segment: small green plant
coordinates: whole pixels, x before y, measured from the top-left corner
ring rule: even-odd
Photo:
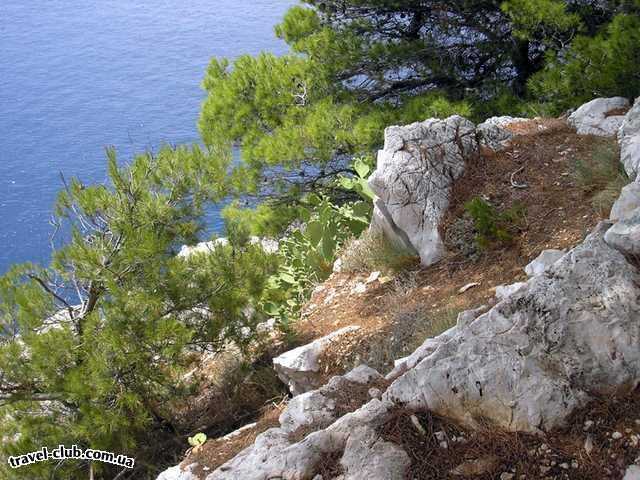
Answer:
[[[279,255],[280,265],[278,272],[270,278],[268,295],[263,307],[264,312],[273,317],[279,319],[280,326],[286,331],[291,320],[295,318],[301,307],[308,298],[313,285],[326,279],[331,273],[338,249],[349,238],[360,235],[369,224],[371,205],[363,201],[348,203],[338,206],[328,200],[311,194],[306,200],[306,208],[303,212],[304,227],[295,231],[280,241]]]
[[[368,184],[367,179],[373,170],[374,162],[372,158],[368,157],[360,157],[353,160],[352,167],[356,173],[356,176],[349,177],[342,175],[338,177],[338,185],[345,190],[354,191],[360,195],[365,201],[373,202],[375,195]]]
[[[604,216],[608,214],[620,191],[629,181],[628,177],[621,165],[617,148],[611,144],[603,144],[596,147],[590,155],[577,161],[575,167],[575,179],[579,186],[587,193],[591,195],[593,207]]]
[[[201,447],[207,440],[207,435],[201,432],[196,434],[192,437],[188,437],[188,442],[192,447],[197,448]]]
[[[473,220],[476,233],[475,240],[480,249],[485,249],[496,243],[501,244],[510,243],[513,239],[513,234],[518,231],[523,220],[526,214],[525,208],[520,204],[516,204],[507,210],[500,212],[492,205],[478,196],[464,204],[465,209],[471,216]]]

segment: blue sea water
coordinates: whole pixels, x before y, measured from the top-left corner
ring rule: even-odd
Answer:
[[[13,263],[27,261],[46,263],[50,257],[49,236],[52,230],[49,221],[56,195],[62,184],[60,175],[77,176],[85,183],[105,181],[106,175],[104,147],[115,146],[120,159],[127,160],[133,153],[156,148],[164,143],[178,144],[198,141],[197,120],[204,94],[200,87],[206,66],[212,56],[235,57],[244,53],[255,54],[263,50],[281,53],[287,48],[273,33],[273,27],[295,0],[45,0],[0,0],[0,275]],[[219,227],[214,214],[212,230]]]

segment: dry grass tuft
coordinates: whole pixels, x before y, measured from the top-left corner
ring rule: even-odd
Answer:
[[[403,250],[395,246],[382,235],[373,233],[367,230],[362,235],[360,238],[351,240],[345,244],[338,256],[342,259],[342,268],[344,272],[359,273],[366,273],[374,271],[380,271],[387,274],[399,272],[416,266],[419,262],[419,258],[412,252]]]

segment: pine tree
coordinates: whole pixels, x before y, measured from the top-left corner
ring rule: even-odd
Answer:
[[[176,459],[171,455],[184,450],[184,434],[175,423],[172,409],[190,390],[180,379],[192,352],[217,351],[230,341],[242,348],[250,339],[261,313],[250,306],[259,304],[268,278],[276,269],[275,261],[241,231],[230,231],[231,245],[219,245],[210,255],[176,256],[179,245],[193,242],[203,226],[203,211],[209,200],[220,200],[226,193],[223,187],[226,164],[204,155],[199,149],[182,147],[139,156],[128,166],[118,167],[114,152],[109,150],[110,185],[87,186],[73,179],[61,194],[56,208],[62,244],[55,252],[49,268],[28,264],[16,266],[0,280],[0,432],[2,456],[17,455],[60,444],[112,451],[137,458],[136,469],[121,478],[154,478],[155,470]],[[4,458],[1,478],[60,479],[88,478],[88,464],[72,460],[59,466],[49,461],[12,471]],[[113,478],[119,471],[106,464],[94,463],[95,478]]]

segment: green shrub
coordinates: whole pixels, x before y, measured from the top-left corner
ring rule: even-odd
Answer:
[[[473,220],[476,233],[475,241],[480,249],[485,249],[496,243],[501,244],[512,242],[513,237],[513,233],[519,230],[521,223],[525,216],[526,212],[522,205],[517,204],[508,209],[503,212],[498,212],[496,208],[486,201],[478,197],[476,197],[464,204],[465,209],[471,216]]]

